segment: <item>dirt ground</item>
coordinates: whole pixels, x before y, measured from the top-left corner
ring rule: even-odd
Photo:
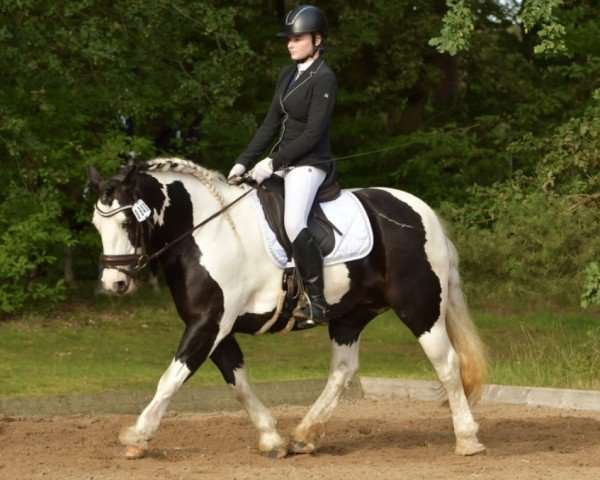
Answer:
[[[454,441],[449,411],[443,405],[394,399],[346,401],[339,405],[328,426],[328,435],[317,454],[290,456],[283,460],[270,460],[257,451],[257,435],[244,412],[198,413],[168,413],[150,447],[149,455],[143,460],[126,460],[120,456],[122,449],[117,440],[118,430],[134,422],[135,417],[126,415],[89,416],[15,417],[0,419],[0,479],[109,479],[113,480],[164,479],[322,479],[362,480],[385,479],[600,479],[600,412],[594,412],[494,405],[478,405],[475,414],[480,424],[480,439],[488,448],[487,454],[473,457],[460,457],[453,453]],[[307,407],[283,406],[274,409],[281,433],[289,432],[306,411]]]

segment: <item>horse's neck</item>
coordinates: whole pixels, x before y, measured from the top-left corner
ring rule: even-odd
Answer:
[[[247,191],[244,188],[230,185],[224,182],[214,179],[200,179],[190,174],[167,171],[153,173],[153,175],[160,183],[162,192],[166,195],[165,205],[175,209],[183,208],[175,204],[178,199],[169,197],[167,185],[180,181],[190,198],[194,225],[198,224],[221,210],[225,209],[222,213],[198,230],[198,234],[206,232],[219,236],[232,234],[244,236],[244,232],[258,228],[255,215],[253,215],[251,200],[247,197],[229,208],[225,208],[231,203],[234,202]],[[177,235],[183,234],[190,225],[182,225],[178,230]],[[159,223],[164,217],[164,212],[156,212]],[[174,232],[173,226],[169,231]],[[164,240],[172,241],[172,238]]]
[[[216,224],[223,222],[227,222],[234,231],[235,229],[235,222],[233,219],[239,215],[235,215],[239,210],[237,200],[244,195],[245,191],[243,188],[230,185],[229,184],[216,180],[208,184],[201,182],[195,183],[191,188],[192,202],[196,213],[201,212],[202,219],[221,211],[223,212],[213,221]],[[240,203],[246,200],[242,199]]]
[[[239,259],[251,255],[256,256],[258,251],[263,250],[261,231],[254,205],[250,194],[240,199],[248,191],[244,188],[230,185],[220,181],[216,186],[224,205],[218,201],[204,188],[198,189],[198,198],[194,198],[194,206],[211,196],[212,200],[209,208],[202,205],[201,215],[195,215],[197,222],[205,219],[224,208],[229,207],[204,227],[199,228],[196,236],[204,255],[213,259],[224,268],[228,268],[228,263],[232,262],[239,268]]]
[[[192,174],[169,171],[159,172],[152,172],[152,176],[158,180],[164,193],[167,197],[167,203],[171,205],[178,200],[169,197],[167,190],[169,185],[177,182],[181,183],[189,195],[194,211],[214,209],[220,205],[219,196],[222,196],[217,182],[209,180],[201,180]],[[181,207],[176,205],[175,208]]]

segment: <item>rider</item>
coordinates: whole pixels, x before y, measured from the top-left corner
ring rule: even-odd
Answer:
[[[309,300],[308,305],[294,313],[299,328],[307,328],[319,324],[327,323],[327,306],[323,293],[323,259],[320,249],[307,225],[307,218],[319,189],[335,185],[335,165],[330,150],[329,131],[331,116],[337,93],[337,78],[322,58],[325,51],[328,23],[325,14],[319,9],[310,5],[302,5],[293,9],[287,14],[282,32],[278,36],[287,38],[287,45],[291,58],[296,64],[289,65],[280,71],[273,100],[266,116],[247,148],[237,159],[227,178],[241,176],[250,165],[264,155],[265,149],[277,138],[275,145],[267,156],[258,162],[250,172],[253,179],[260,183],[269,177],[275,172],[284,178],[285,192],[284,226],[293,248],[293,256]]]

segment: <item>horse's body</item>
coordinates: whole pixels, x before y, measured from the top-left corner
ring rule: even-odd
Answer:
[[[478,335],[468,315],[459,284],[456,252],[434,212],[422,201],[407,193],[391,189],[369,188],[354,192],[365,207],[374,231],[373,251],[363,259],[325,268],[325,296],[330,308],[329,332],[332,344],[331,372],[325,390],[293,433],[289,447],[276,430],[276,421],[255,395],[248,382],[241,351],[234,337],[234,333],[256,333],[274,315],[281,290],[281,270],[267,258],[252,201],[246,198],[217,218],[170,247],[159,257],[178,312],[186,327],[175,356],[159,382],[155,396],[134,425],[122,433],[120,438],[130,456],[142,456],[171,399],[182,385],[209,356],[214,362],[259,431],[259,449],[281,457],[289,451],[311,453],[323,437],[325,425],[342,394],[358,368],[359,337],[364,327],[377,315],[391,307],[419,340],[447,392],[457,441],[456,453],[472,454],[485,450],[476,437],[478,426],[471,414],[468,398],[476,399],[481,391],[485,361]],[[143,229],[149,251],[156,251],[243,193],[242,188],[228,185],[220,175],[188,162],[175,159],[157,159],[142,166],[141,172],[132,168],[125,176],[100,183],[101,194],[95,215],[94,222],[101,235],[105,255],[133,254],[136,249],[134,219],[130,209],[112,213],[142,197],[153,212]],[[103,277],[105,288],[123,294],[132,288],[133,280],[119,269],[106,268]]]

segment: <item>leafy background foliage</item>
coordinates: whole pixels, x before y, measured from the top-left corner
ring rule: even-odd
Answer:
[[[598,304],[598,207],[600,64],[596,43],[600,35],[600,6],[585,0],[470,1],[466,0],[327,0],[316,3],[327,13],[331,27],[327,59],[338,75],[340,94],[333,122],[332,147],[338,157],[387,148],[384,152],[339,161],[339,180],[345,187],[384,185],[410,190],[438,208],[447,221],[463,257],[463,271],[475,301],[505,299],[550,302]],[[93,193],[86,187],[85,166],[92,163],[105,175],[111,175],[134,152],[139,160],[162,154],[199,158],[208,166],[225,172],[250,139],[267,108],[278,69],[289,61],[283,44],[274,35],[285,11],[299,3],[279,0],[131,2],[0,0],[0,64],[4,73],[0,80],[0,312],[12,313],[31,303],[68,298],[70,262],[78,279],[95,279],[99,241],[89,224]]]

